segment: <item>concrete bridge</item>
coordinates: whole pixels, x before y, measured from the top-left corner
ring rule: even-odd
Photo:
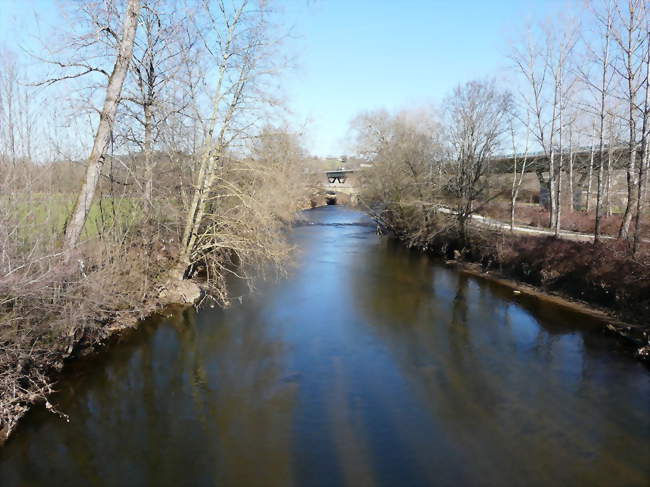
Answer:
[[[356,205],[358,196],[358,173],[360,169],[338,169],[324,172],[325,177],[321,181],[321,187],[325,192],[325,199],[327,204],[348,204]]]
[[[611,167],[610,182],[611,190],[607,202],[617,208],[625,207],[627,194],[625,169],[629,156],[629,149],[625,146],[604,146],[604,157],[602,161],[600,152],[597,147],[576,147],[572,150],[567,149],[555,154],[557,165],[562,157],[564,178],[563,187],[564,194],[568,194],[568,180],[569,158],[571,157],[574,171],[573,188],[574,203],[577,208],[585,207],[588,197],[595,206],[595,189],[598,167]],[[548,189],[541,181],[548,181],[549,156],[544,152],[530,152],[526,154],[505,154],[491,157],[491,165],[495,172],[491,177],[496,180],[511,175],[514,160],[521,164],[525,155],[527,160],[526,182],[539,196],[538,201],[543,204],[548,200]],[[315,173],[315,187],[328,204],[357,204],[359,192],[359,173],[367,168],[362,167],[357,169],[347,169],[343,168]],[[587,188],[589,184],[588,169],[592,165],[591,178],[591,192],[588,194]],[[639,161],[642,154],[638,153]]]

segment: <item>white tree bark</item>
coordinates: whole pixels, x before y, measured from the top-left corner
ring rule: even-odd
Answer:
[[[588,214],[590,210],[592,187],[593,172],[594,162],[594,149],[595,143],[594,145],[595,135],[595,123],[592,128],[591,146],[590,155],[588,174],[587,199],[586,197],[586,210]]]
[[[98,181],[101,173],[110,139],[124,81],[132,55],[134,38],[137,28],[137,21],[140,9],[140,0],[128,0],[124,21],[123,32],[114,67],[108,82],[104,104],[91,153],[88,159],[88,163],[84,182],[80,191],[70,220],[66,228],[64,244],[64,250],[69,251],[75,247],[79,239],[93,200]]]
[[[601,83],[598,89],[600,97],[599,118],[599,160],[595,219],[594,242],[600,241],[600,230],[602,214],[603,185],[604,181],[603,175],[604,167],[604,130],[606,110],[606,102],[608,94],[609,83],[608,79],[610,64],[609,58],[610,52],[610,41],[612,25],[612,10],[610,1],[607,7],[606,17],[603,21],[605,25],[603,52],[600,65],[601,71]]]

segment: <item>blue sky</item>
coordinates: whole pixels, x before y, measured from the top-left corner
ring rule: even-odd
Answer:
[[[436,0],[351,1],[325,0],[309,3],[294,0],[284,8],[287,21],[295,23],[295,31],[300,37],[294,41],[299,49],[298,68],[287,76],[286,89],[297,119],[311,120],[309,143],[313,152],[320,155],[346,153],[349,149],[345,140],[349,121],[362,110],[381,108],[396,110],[439,102],[456,84],[476,78],[492,76],[505,80],[509,74],[507,56],[510,39],[516,38],[526,19],[546,17],[562,5],[561,1],[541,0]]]
[[[507,56],[510,39],[516,38],[525,21],[549,16],[564,4],[564,0],[316,0],[289,0],[280,3],[282,12],[278,17],[284,26],[293,26],[294,38],[286,42],[287,53],[295,55],[296,67],[286,72],[282,81],[294,123],[301,125],[307,122],[308,149],[318,155],[337,155],[349,152],[346,137],[349,122],[359,111],[380,108],[395,110],[433,104],[440,101],[456,84],[472,79],[492,76],[505,81],[509,75]],[[17,38],[27,39],[33,26],[34,11],[38,11],[46,23],[51,23],[56,14],[55,0],[0,0],[0,40],[11,47]]]

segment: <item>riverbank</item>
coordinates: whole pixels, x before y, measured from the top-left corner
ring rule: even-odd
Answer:
[[[643,307],[648,305],[641,299],[636,302],[639,321],[629,320],[630,312],[622,313],[593,301],[581,299],[580,290],[573,279],[571,289],[579,291],[578,295],[566,292],[556,283],[561,280],[562,275],[550,276],[544,266],[535,267],[534,259],[506,251],[523,242],[503,234],[479,232],[472,234],[471,245],[461,248],[457,239],[452,233],[439,233],[425,245],[418,245],[421,251],[445,257],[448,264],[457,267],[462,272],[486,278],[512,288],[514,294],[525,293],[591,315],[606,323],[604,329],[627,340],[638,358],[648,360],[649,351],[648,326],[643,321]],[[165,274],[150,273],[146,300],[140,302],[136,312],[133,308],[113,308],[107,317],[93,316],[96,326],[78,326],[68,335],[60,335],[60,345],[44,354],[24,358],[18,354],[13,357],[13,362],[3,361],[14,369],[13,384],[18,393],[0,402],[2,421],[0,429],[0,445],[8,438],[26,412],[35,404],[41,402],[51,411],[56,412],[55,407],[47,401],[56,381],[66,362],[100,349],[112,338],[136,326],[139,321],[169,305],[194,303],[201,297],[201,289],[196,282],[174,279]],[[557,243],[547,242],[543,238],[531,246],[538,259],[545,256],[541,249],[552,249]],[[528,269],[528,281],[512,270]],[[530,282],[536,276],[546,276],[546,280],[541,282]],[[578,254],[585,255],[583,244],[577,244]],[[620,263],[615,258],[613,264],[617,270]],[[629,302],[635,296],[628,296],[622,303]],[[641,286],[638,291],[642,297],[645,288]],[[165,259],[161,268],[170,263]],[[563,255],[559,254],[555,257],[561,260]]]
[[[546,291],[521,281],[516,280],[494,270],[485,272],[478,263],[452,260],[446,260],[444,264],[456,267],[460,272],[494,282],[500,285],[511,289],[514,295],[527,295],[562,307],[571,309],[585,315],[591,316],[604,323],[603,331],[622,339],[630,347],[636,357],[643,361],[650,362],[650,327],[641,323],[626,322],[610,310],[566,295]]]
[[[80,323],[69,327],[67,334],[61,330],[47,337],[48,342],[40,347],[36,347],[39,337],[33,340],[32,353],[24,354],[17,345],[14,353],[5,346],[0,357],[2,364],[2,391],[0,391],[0,448],[5,444],[27,412],[36,404],[43,403],[48,410],[65,418],[65,412],[60,412],[49,401],[49,397],[55,390],[55,384],[69,361],[97,352],[116,336],[137,327],[138,323],[165,308],[174,305],[191,305],[199,301],[203,293],[199,284],[193,281],[176,279],[169,274],[156,280],[149,282],[148,297],[140,302],[136,308],[114,307],[104,316],[80,316]],[[129,292],[128,284],[124,284],[124,292]],[[88,326],[88,322],[95,322],[94,326]]]
[[[335,205],[304,212],[305,221],[293,227],[290,239],[295,248],[295,264],[282,280],[254,279],[256,291],[224,310],[217,306],[168,311],[125,334],[92,358],[71,362],[50,400],[70,417],[69,424],[48,412],[42,405],[32,409],[0,454],[0,485],[92,485],[98,478],[108,485],[320,485],[325,478],[331,485],[436,485],[641,485],[648,478],[647,447],[650,432],[646,406],[649,389],[648,368],[623,351],[621,344],[600,332],[598,320],[550,303],[520,295],[484,279],[475,278],[425,254],[377,236],[372,222],[362,213]],[[232,282],[231,293],[242,295],[240,288]]]
[[[419,250],[442,257],[467,272],[497,280],[519,292],[535,293],[540,296],[600,317],[606,322],[605,330],[630,342],[635,357],[646,361],[650,360],[650,259],[648,252],[632,256],[624,242],[610,241],[598,244],[587,242],[561,240],[546,236],[530,236],[514,235],[507,232],[471,226],[464,238],[459,235],[452,220],[445,216],[446,223],[438,216],[438,227],[425,235],[419,234],[413,239],[413,229],[397,229],[388,227],[394,237]]]

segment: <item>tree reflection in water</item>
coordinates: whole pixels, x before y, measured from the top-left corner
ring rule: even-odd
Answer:
[[[306,212],[314,224],[296,227],[293,239],[300,250],[299,261],[286,280],[258,283],[258,293],[228,309],[192,309],[150,322],[100,357],[72,366],[54,401],[71,417],[69,425],[42,409],[35,410],[0,454],[0,485],[357,485],[644,485],[650,474],[650,420],[647,413],[648,370],[619,350],[593,319],[529,296],[513,296],[510,289],[457,271],[386,239],[379,240],[363,214],[335,207]]]

